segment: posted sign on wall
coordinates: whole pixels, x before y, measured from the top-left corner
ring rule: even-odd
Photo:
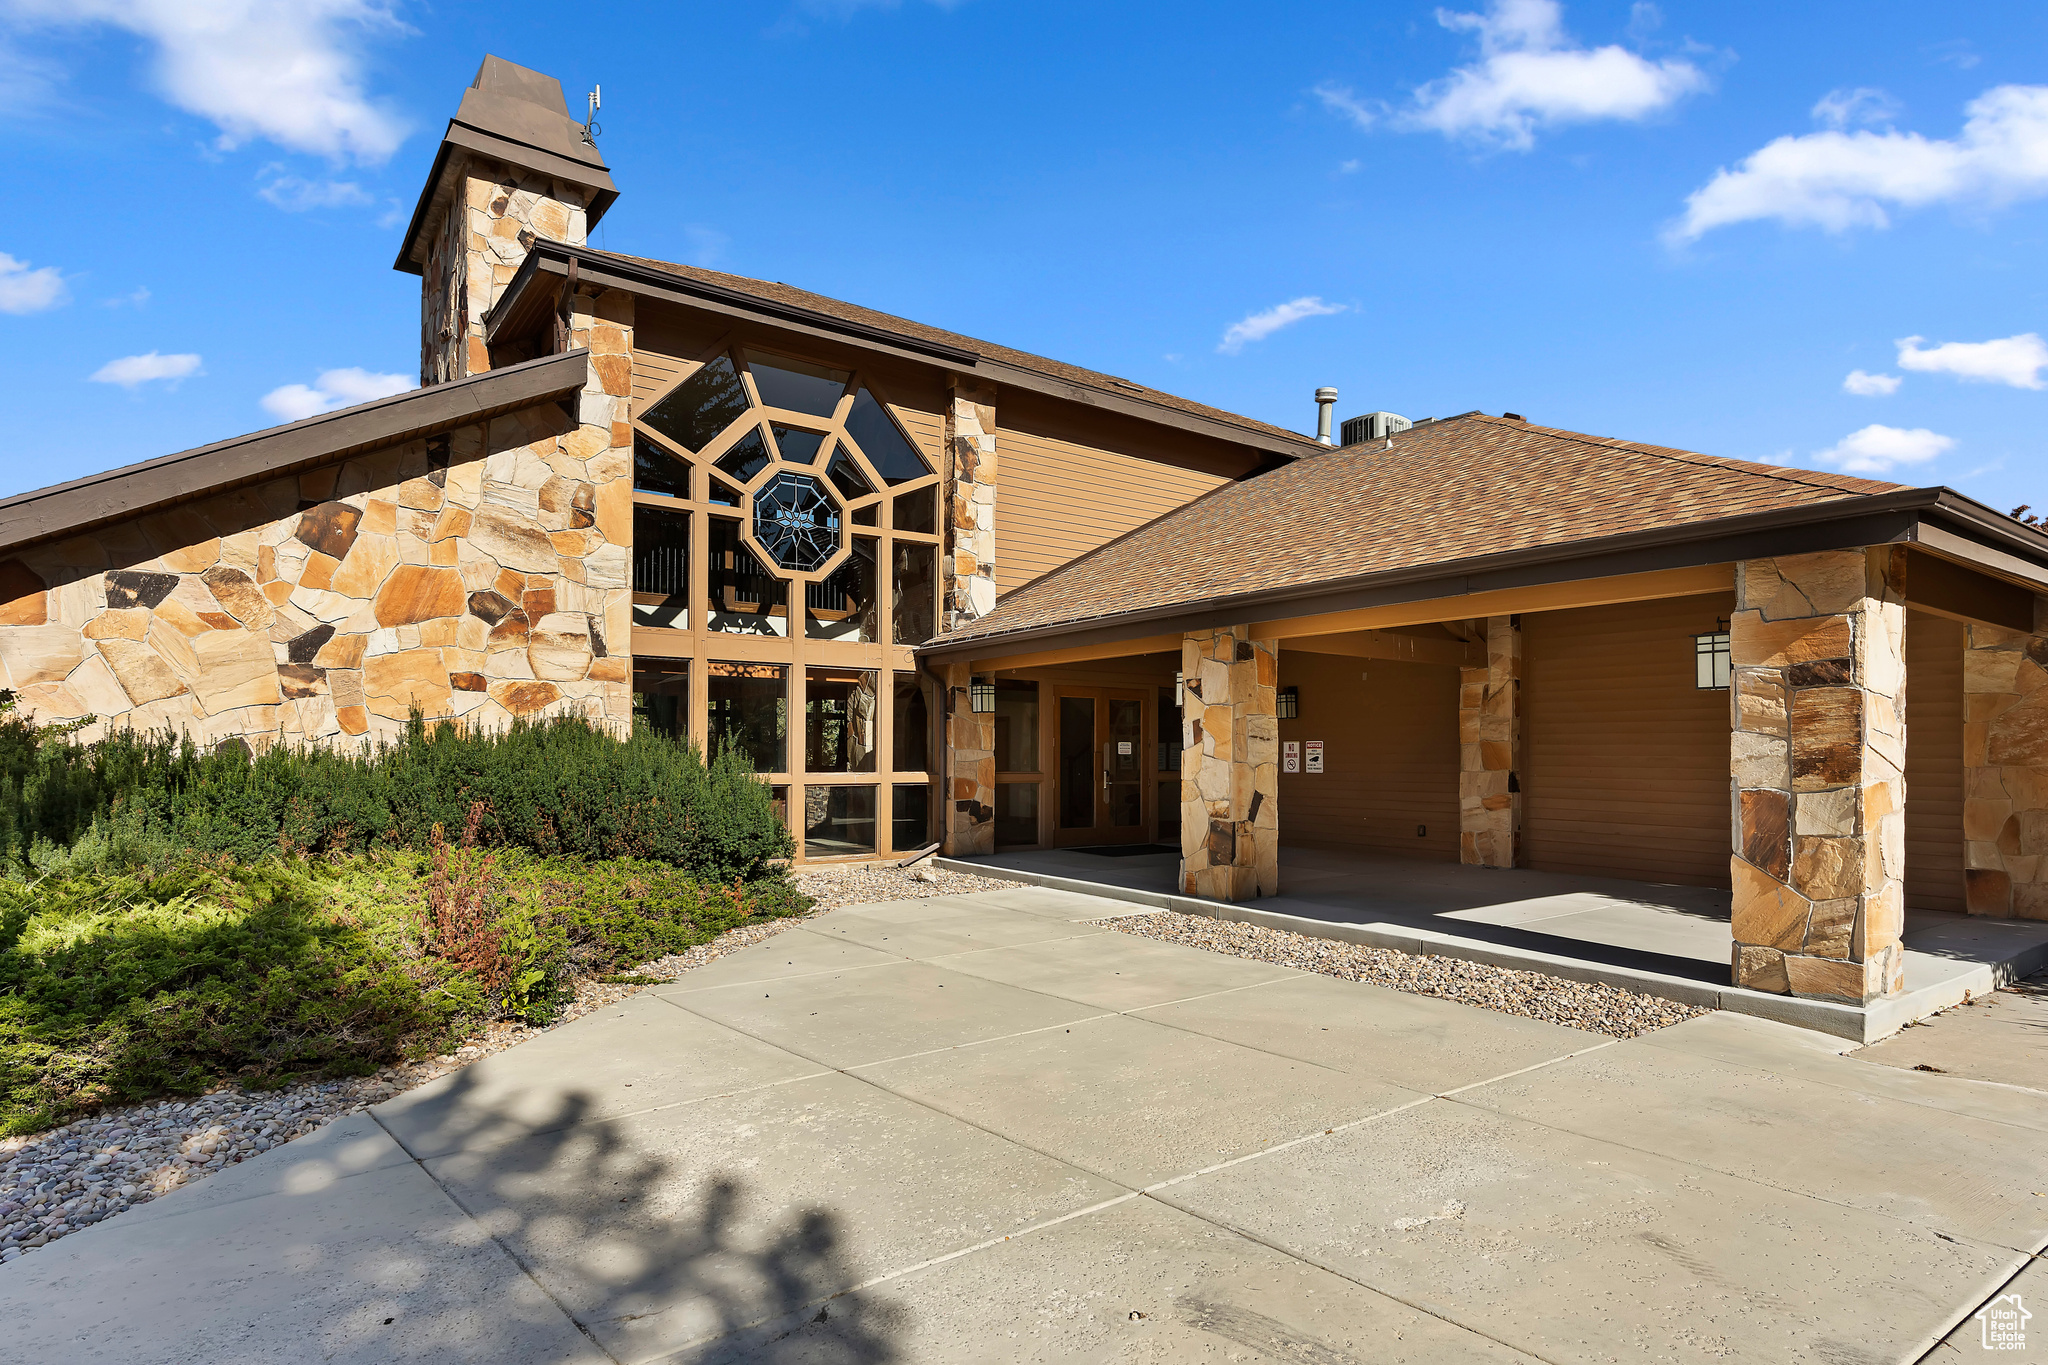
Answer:
[[[1301,766],[1301,746],[1299,741],[1283,741],[1282,770],[1286,773],[1299,773]]]
[[[1319,740],[1305,741],[1306,755],[1306,772],[1313,774],[1324,772],[1324,742]]]

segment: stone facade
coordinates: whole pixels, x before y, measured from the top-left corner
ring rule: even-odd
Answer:
[[[586,243],[587,215],[583,190],[532,171],[459,152],[464,161],[457,172],[462,195],[430,230],[422,286],[421,384],[432,385],[488,371],[492,364],[484,342],[483,321],[524,262],[529,246],[537,237],[579,246]]]
[[[1507,868],[1517,866],[1521,825],[1519,784],[1517,778],[1520,736],[1520,694],[1522,670],[1522,634],[1518,618],[1492,617],[1486,620],[1487,666],[1462,669],[1459,708],[1460,764],[1460,862],[1469,865]]]
[[[1731,621],[1731,757],[1734,831],[1732,924],[1734,984],[1753,989],[1859,1003],[1902,990],[1905,835],[1904,549],[1878,547],[1745,561],[1737,565],[1737,611]]]
[[[951,857],[994,853],[995,717],[992,713],[975,714],[971,704],[971,676],[967,665],[953,664],[945,666],[944,720],[947,752],[951,768],[942,836],[943,851]]]
[[[1184,894],[1225,901],[1243,901],[1279,893],[1277,654],[1271,641],[1251,639],[1245,626],[1187,633],[1183,646],[1183,677],[1181,795],[1181,888]]]
[[[2035,632],[2021,633],[1978,623],[1969,625],[1964,665],[1965,891],[1967,909],[1974,914],[2048,920],[2048,599],[2035,598]]]
[[[947,460],[943,630],[957,629],[994,609],[997,598],[995,524],[997,485],[996,391],[992,383],[952,375],[944,421]]]
[[[483,724],[573,710],[623,729],[630,724],[630,457],[608,421],[578,423],[551,404],[207,498],[17,553],[0,562],[0,670],[38,722],[99,717],[83,740],[119,727],[184,731],[201,744],[352,743],[399,734],[411,709]],[[600,393],[582,405],[608,414],[613,400]]]

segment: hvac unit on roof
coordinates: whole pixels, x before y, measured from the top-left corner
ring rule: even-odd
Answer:
[[[1394,433],[1410,429],[1414,424],[1411,420],[1391,412],[1377,411],[1343,421],[1341,429],[1341,444],[1346,447],[1366,442],[1385,439]]]

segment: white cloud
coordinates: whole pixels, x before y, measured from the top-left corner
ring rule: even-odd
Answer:
[[[55,267],[30,268],[29,263],[15,259],[10,255],[0,252],[0,312],[11,314],[27,314],[46,310],[58,306],[66,300],[68,292],[60,271]]]
[[[1858,369],[1850,372],[1843,381],[1842,387],[1845,392],[1860,396],[1885,396],[1896,392],[1902,382],[1901,377],[1884,374],[1874,374]]]
[[[144,382],[159,381],[177,382],[201,372],[201,357],[196,354],[163,355],[153,351],[145,354],[126,357],[109,362],[89,377],[92,382],[116,384],[131,390]]]
[[[1314,87],[1313,92],[1330,111],[1340,114],[1349,119],[1362,129],[1370,129],[1379,119],[1381,112],[1361,102],[1349,87],[1327,82]]]
[[[1925,428],[1904,429],[1873,423],[1848,435],[1834,446],[1817,453],[1816,458],[1850,473],[1875,475],[1888,473],[1898,466],[1919,464],[1933,459],[1955,446],[1955,440]]]
[[[1898,363],[1902,368],[1927,373],[1947,373],[1966,380],[1999,383],[2032,390],[2048,388],[2039,371],[2048,367],[2048,345],[2036,332],[1978,343],[1952,342],[1921,350],[1922,337],[1902,338],[1898,343]]]
[[[1886,91],[1870,87],[1859,87],[1852,90],[1834,90],[1817,102],[1811,112],[1815,120],[1835,129],[1843,129],[1852,124],[1868,124],[1888,121],[1898,113],[1898,104]]]
[[[1673,241],[1690,241],[1715,228],[1747,221],[1773,219],[1788,225],[1814,225],[1831,232],[1889,225],[1888,208],[1915,208],[1942,202],[1989,207],[2048,194],[2048,86],[2008,86],[1993,88],[1969,104],[1962,134],[1954,140],[1929,139],[1914,133],[1834,130],[1778,138],[1743,160],[1735,169],[1721,168],[1710,181],[1688,197],[1685,211],[1667,232]]]
[[[260,400],[262,408],[285,421],[295,421],[343,407],[366,402],[407,391],[416,386],[409,376],[370,372],[358,366],[322,371],[313,385],[289,384],[273,390]]]
[[[275,178],[258,190],[259,196],[287,212],[300,212],[313,209],[358,206],[373,203],[373,197],[354,182],[310,181],[295,176],[283,175]]]
[[[139,309],[145,306],[153,296],[147,286],[138,286],[137,289],[126,295],[116,296],[102,300],[103,306],[111,308],[132,307]]]
[[[1228,328],[1216,349],[1219,353],[1235,355],[1248,343],[1258,341],[1292,324],[1311,317],[1346,312],[1346,305],[1326,303],[1318,296],[1304,296],[1248,316]]]
[[[1538,128],[1601,120],[1639,120],[1665,109],[1683,97],[1707,87],[1707,76],[1691,63],[1679,59],[1651,60],[1616,44],[1592,48],[1577,46],[1564,31],[1558,0],[1492,0],[1484,14],[1436,10],[1437,21],[1448,29],[1477,33],[1481,58],[1417,89],[1415,106],[1399,115],[1397,125],[1412,130],[1426,130],[1519,150],[1531,148]],[[1330,95],[1319,89],[1327,105],[1342,108]],[[1634,16],[1638,28],[1655,14]]]
[[[393,14],[386,0],[0,0],[0,13],[22,24],[58,27],[104,24],[135,34],[154,45],[153,82],[169,103],[215,123],[223,151],[259,138],[299,151],[370,163],[382,162],[400,145],[407,131],[404,121],[364,93],[360,47],[367,35],[410,32]]]

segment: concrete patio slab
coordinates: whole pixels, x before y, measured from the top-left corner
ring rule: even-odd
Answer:
[[[2048,1189],[2048,1148],[2028,1129],[1952,1114],[1942,1121],[1939,1142],[1928,1142],[1929,1109],[1845,1089],[1815,1086],[1756,1069],[1627,1041],[1459,1094],[1461,1102],[1845,1206],[1864,1209],[1954,1236],[2028,1253],[2048,1242],[2048,1199],[2013,1200],[2012,1191]]]
[[[1429,1093],[1471,1084],[1608,1042],[1606,1037],[1541,1021],[1474,1010],[1461,1004],[1323,976],[1305,975],[1253,989],[1138,1010],[1138,1017],[1249,1047]]]
[[[1163,1190],[1155,1196],[1477,1332],[1554,1362],[1724,1358],[1763,1361],[1901,1361],[1914,1359],[1948,1332],[1963,1305],[1975,1306],[2015,1268],[2014,1254],[1797,1193],[1775,1190],[1678,1161],[1451,1102],[1436,1102]]]
[[[927,963],[908,961],[846,973],[720,987],[667,997],[675,1005],[743,1032],[830,1067],[848,1067],[1073,1022],[1102,1012],[1092,1007],[1008,986]]]
[[[528,1041],[515,1050],[488,1057],[376,1106],[376,1118],[415,1158],[424,1159],[461,1148],[479,1148],[508,1142],[532,1133],[776,1083],[820,1072],[820,1065],[646,994],[594,1012]]]
[[[768,944],[755,945],[765,951],[748,951],[732,954],[692,969],[667,986],[654,988],[649,994],[666,996],[746,982],[776,980],[901,962],[901,955],[873,949],[836,935],[819,935],[801,924],[777,934]]]
[[[970,1117],[980,1126],[1133,1189],[1425,1098],[1412,1091],[1124,1016],[1110,1016],[978,1046],[907,1058],[861,1069],[867,1080],[943,1112]]]
[[[1124,1191],[1067,1165],[844,1074],[830,1076],[532,1137],[505,1148],[455,1154],[426,1164],[451,1193],[529,1266],[540,1283],[620,1361],[639,1361],[790,1312],[864,1282],[1114,1198]]]
[[[1512,1365],[1528,1365],[1532,1358],[1327,1272],[1141,1196],[1087,1218],[1060,1224],[836,1300],[823,1321],[803,1311],[708,1350],[679,1355],[677,1365],[729,1365],[768,1358],[781,1362],[945,1361],[952,1365],[1108,1365],[1112,1362],[1259,1361],[1287,1365]]]
[[[809,927],[808,932],[916,960],[970,950],[1097,935],[1106,931],[1087,924],[1024,911],[947,904],[915,901],[837,912]]]
[[[1856,1053],[1862,1061],[1909,1070],[1924,1066],[1939,1066],[1945,1074],[2017,1084],[2048,1094],[2048,979],[2037,978],[1960,1005]]]
[[[1954,1365],[1958,1362],[1997,1362],[2001,1365],[2040,1365],[2048,1360],[2048,1260],[2036,1257],[1993,1297],[2017,1296],[2018,1302],[2001,1304],[1994,1311],[2016,1312],[2022,1309],[2033,1316],[2022,1323],[2024,1339],[2020,1345],[2001,1340],[1987,1345],[1986,1322],[1974,1312],[1968,1316],[1944,1339],[1941,1349],[1927,1357],[1928,1365]]]
[[[1099,942],[1092,936],[960,953],[932,959],[946,968],[1109,1010],[1128,1010],[1303,976],[1295,969],[1112,933]]]
[[[1019,884],[1009,889],[975,894],[974,900],[978,904],[1036,914],[1067,921],[1086,921],[1145,912],[1126,903],[1106,900],[1100,896],[1046,887]]]
[[[411,1164],[411,1158],[368,1113],[344,1115],[309,1135],[135,1207],[121,1217],[124,1222],[140,1222],[275,1194],[311,1195],[329,1188],[341,1181],[370,1172]]]
[[[310,1190],[213,1199],[213,1180],[158,1201],[178,1208],[149,1219],[119,1219],[72,1235],[0,1271],[0,1319],[7,1323],[0,1360],[37,1363],[103,1361],[135,1365],[217,1365],[221,1362],[317,1360],[375,1365],[396,1361],[516,1361],[524,1365],[597,1365],[606,1358],[497,1244],[413,1162],[385,1163]],[[245,1164],[251,1167],[302,1167],[281,1148]]]

